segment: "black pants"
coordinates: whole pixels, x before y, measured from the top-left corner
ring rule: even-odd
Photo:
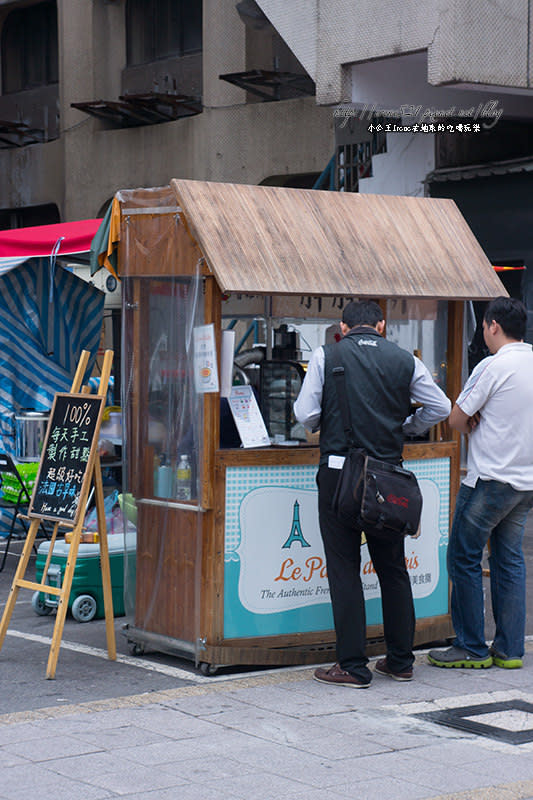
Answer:
[[[325,552],[336,636],[337,659],[342,669],[364,679],[370,678],[365,652],[366,642],[366,623],[364,599],[360,571],[361,558],[360,553],[361,530],[344,525],[330,507],[340,471],[324,466],[320,467],[317,475],[319,506],[319,521]],[[364,526],[370,555],[380,583],[388,666],[391,670],[400,672],[410,667],[415,659],[412,652],[415,624],[414,608],[410,580],[405,564],[404,539],[400,536],[389,540],[381,538],[368,526]]]

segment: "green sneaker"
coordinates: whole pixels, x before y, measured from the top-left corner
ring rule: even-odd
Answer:
[[[498,667],[506,669],[515,669],[522,668],[523,664],[522,658],[508,658],[491,647],[489,650],[491,657],[492,655],[493,664]]]
[[[480,658],[459,647],[452,646],[443,650],[431,650],[428,654],[428,661],[433,665],[446,668],[473,668],[477,669],[484,668],[491,668],[493,661],[491,654],[485,658]]]

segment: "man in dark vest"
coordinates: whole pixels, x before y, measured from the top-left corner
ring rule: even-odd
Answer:
[[[363,689],[370,685],[372,674],[367,666],[365,605],[360,574],[360,550],[362,529],[347,525],[333,512],[332,499],[348,447],[337,397],[337,389],[332,371],[336,364],[332,349],[338,348],[344,368],[347,397],[355,444],[373,457],[395,464],[401,464],[404,436],[421,434],[449,415],[451,404],[420,360],[383,337],[385,324],[380,306],[372,301],[351,302],[344,308],[341,326],[343,338],[337,343],[313,351],[302,388],[294,406],[296,418],[310,431],[320,430],[320,462],[317,478],[320,528],[325,551],[336,637],[337,663],[330,668],[318,668],[313,675],[317,681]],[[375,671],[396,680],[407,681],[413,678],[413,645],[415,618],[411,586],[405,563],[404,540],[400,535],[386,536],[366,524],[364,531],[370,555],[380,583],[387,655],[376,662]],[[420,404],[415,413],[411,413],[411,403]]]

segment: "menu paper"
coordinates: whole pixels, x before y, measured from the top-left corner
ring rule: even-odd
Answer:
[[[196,391],[200,393],[219,392],[219,385],[216,352],[214,329],[213,323],[195,327],[193,332],[194,336],[194,370]]]
[[[261,413],[251,386],[233,386],[228,401],[228,402],[244,448],[270,446],[270,439]]]

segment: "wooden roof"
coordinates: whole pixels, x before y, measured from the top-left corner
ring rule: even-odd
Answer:
[[[383,297],[415,297],[461,299],[486,299],[507,293],[453,200],[349,193],[173,179],[171,183],[191,234],[197,241],[223,292]]]

